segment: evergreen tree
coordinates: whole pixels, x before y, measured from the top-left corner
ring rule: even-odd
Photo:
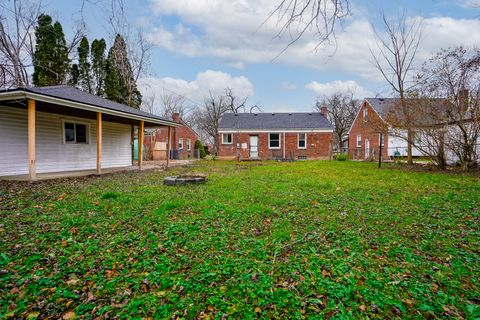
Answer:
[[[103,96],[105,91],[106,65],[105,52],[106,48],[106,44],[104,39],[99,40],[95,39],[92,43],[91,48],[91,57],[92,69],[94,88],[94,92],[96,95]]]
[[[205,148],[200,140],[196,140],[194,145],[194,149],[196,150],[198,149],[200,153],[200,158],[205,158],[206,154]]]
[[[68,47],[67,49],[65,38],[61,24],[57,21],[52,26],[52,18],[47,15],[43,14],[38,17],[38,25],[35,31],[36,41],[35,51],[33,55],[33,59],[34,71],[32,77],[34,86],[43,86],[64,84],[66,80],[70,67],[70,61],[68,57]]]
[[[106,98],[110,99],[110,100],[119,102],[123,103],[121,91],[121,89],[119,77],[114,67],[113,69],[111,65],[108,60],[106,63],[105,72],[106,75],[105,80],[105,87],[104,89]]]
[[[79,77],[79,71],[78,64],[72,64],[70,72],[70,78],[68,84],[75,87],[78,85]]]
[[[78,47],[78,68],[79,74],[78,83],[81,89],[87,92],[92,93],[92,84],[91,65],[89,60],[90,52],[89,44],[87,38],[83,37]]]
[[[110,49],[108,55],[107,62],[105,87],[105,91],[107,98],[127,105],[131,107],[139,109],[141,104],[141,99],[142,97],[137,87],[132,71],[131,65],[128,59],[126,44],[122,36],[117,35],[113,45]]]

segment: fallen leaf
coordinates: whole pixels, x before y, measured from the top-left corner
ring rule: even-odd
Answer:
[[[255,313],[260,313],[258,314],[262,313],[262,311],[260,307],[256,307],[254,310]]]
[[[363,304],[359,306],[358,309],[363,312],[364,311],[366,310],[366,306]]]
[[[70,311],[68,312],[66,312],[62,317],[62,319],[67,320],[75,319],[76,316],[74,312]]]

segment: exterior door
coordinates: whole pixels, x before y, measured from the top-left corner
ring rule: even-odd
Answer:
[[[370,143],[369,139],[366,139],[365,142],[365,159],[369,159],[370,157]]]
[[[250,153],[250,159],[258,159],[259,155],[258,154],[258,136],[251,136],[249,137]]]

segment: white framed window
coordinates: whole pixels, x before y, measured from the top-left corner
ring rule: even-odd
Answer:
[[[307,134],[305,133],[298,133],[298,149],[306,149],[307,147]]]
[[[385,144],[385,135],[380,133],[379,136],[379,145],[384,146]]]
[[[363,110],[363,119],[366,121],[368,118],[368,108],[365,107]]]
[[[63,144],[89,144],[89,133],[90,131],[89,124],[80,122],[65,120],[67,121],[63,121]]]
[[[223,134],[222,135],[222,144],[232,144],[233,142],[233,135],[230,133],[225,133]]]
[[[183,138],[179,138],[178,143],[178,149],[181,150],[183,149]]]
[[[187,139],[186,143],[187,141],[187,151],[190,151],[191,149],[191,139]]]
[[[268,136],[268,143],[269,149],[280,149],[281,143],[280,133],[269,133]]]
[[[357,148],[362,146],[362,137],[361,135],[357,135],[356,140],[356,146]]]

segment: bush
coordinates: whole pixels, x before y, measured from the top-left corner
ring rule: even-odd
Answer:
[[[336,155],[335,156],[335,160],[338,161],[347,161],[348,159],[348,154],[346,153],[340,153]]]
[[[200,158],[205,158],[206,154],[205,149],[203,145],[200,140],[196,140],[194,145],[194,149],[199,149],[200,151]]]

